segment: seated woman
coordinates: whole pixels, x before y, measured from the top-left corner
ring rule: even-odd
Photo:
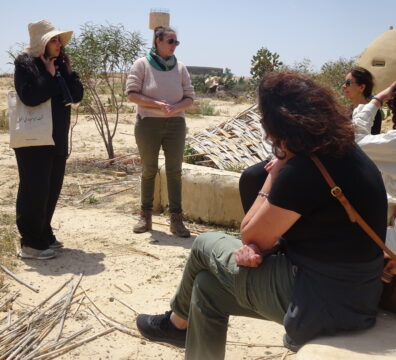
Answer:
[[[378,169],[355,143],[352,123],[342,114],[329,91],[309,79],[293,74],[275,74],[264,77],[259,88],[259,103],[262,114],[262,124],[277,160],[267,166],[269,175],[241,224],[241,240],[222,233],[208,233],[200,235],[194,242],[179,286],[170,304],[171,310],[162,315],[139,315],[136,320],[139,331],[147,338],[186,348],[186,359],[224,359],[228,319],[230,315],[250,316],[283,323],[287,333],[284,337],[284,345],[294,350],[319,334],[333,334],[339,330],[353,330],[369,328],[375,324],[378,303],[382,288],[380,277],[383,269],[383,255],[381,249],[355,224],[351,223],[343,207],[331,194],[329,186],[309,156],[317,155],[355,208],[381,238],[385,237],[387,204],[384,186]],[[278,240],[283,237],[282,248],[277,248]]]
[[[382,120],[379,108],[382,104],[383,100],[377,101],[378,96],[372,96],[372,91],[374,83],[372,74],[367,70],[361,67],[354,67],[348,73],[342,86],[345,96],[353,102],[354,108],[352,115],[352,121],[354,125],[355,141],[359,143],[364,137],[371,134],[374,135],[381,133],[381,124]],[[239,186],[239,190],[244,211],[246,214],[254,201],[255,195],[264,182],[268,174],[265,168],[267,161],[263,161],[245,169],[240,178]],[[391,88],[392,87],[388,87],[388,95]]]

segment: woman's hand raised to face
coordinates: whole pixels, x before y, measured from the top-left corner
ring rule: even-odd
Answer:
[[[237,265],[249,267],[257,267],[261,264],[263,259],[259,248],[254,244],[250,244],[248,245],[244,245],[240,248],[234,251],[235,260]]]
[[[55,57],[53,58],[48,58],[48,59],[43,55],[40,56],[40,57],[42,61],[45,66],[46,70],[53,76],[55,76],[56,71],[56,67],[54,63],[56,59]]]

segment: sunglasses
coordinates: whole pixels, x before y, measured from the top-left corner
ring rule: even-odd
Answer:
[[[167,39],[166,42],[171,45],[174,44],[177,46],[181,43],[179,41],[172,38],[171,39]]]
[[[349,79],[348,79],[344,81],[343,84],[344,85],[347,87],[348,87],[352,84],[356,83],[355,82]]]

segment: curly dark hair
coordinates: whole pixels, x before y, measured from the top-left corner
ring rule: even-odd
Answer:
[[[388,106],[392,112],[392,117],[393,127],[392,127],[395,131],[396,129],[396,90],[393,91],[392,97],[387,103]]]
[[[295,74],[280,73],[269,75],[263,78],[259,87],[259,105],[262,115],[261,122],[266,134],[266,138],[272,142],[273,152],[278,158],[282,158],[281,144],[295,154],[303,154],[309,156],[314,153],[321,154],[330,154],[334,156],[343,156],[354,143],[354,132],[352,122],[337,103],[331,92],[307,77]]]

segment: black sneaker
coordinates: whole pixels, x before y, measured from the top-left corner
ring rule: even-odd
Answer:
[[[283,339],[283,343],[284,347],[294,352],[297,352],[302,346],[303,345],[299,345],[291,339],[289,335],[285,334],[284,333]]]
[[[186,334],[187,330],[181,330],[176,328],[171,321],[170,318],[172,311],[168,311],[161,315],[153,315],[141,314],[136,317],[136,322],[138,329],[143,336],[150,340],[155,341],[161,342],[168,343],[177,347],[185,348]]]

